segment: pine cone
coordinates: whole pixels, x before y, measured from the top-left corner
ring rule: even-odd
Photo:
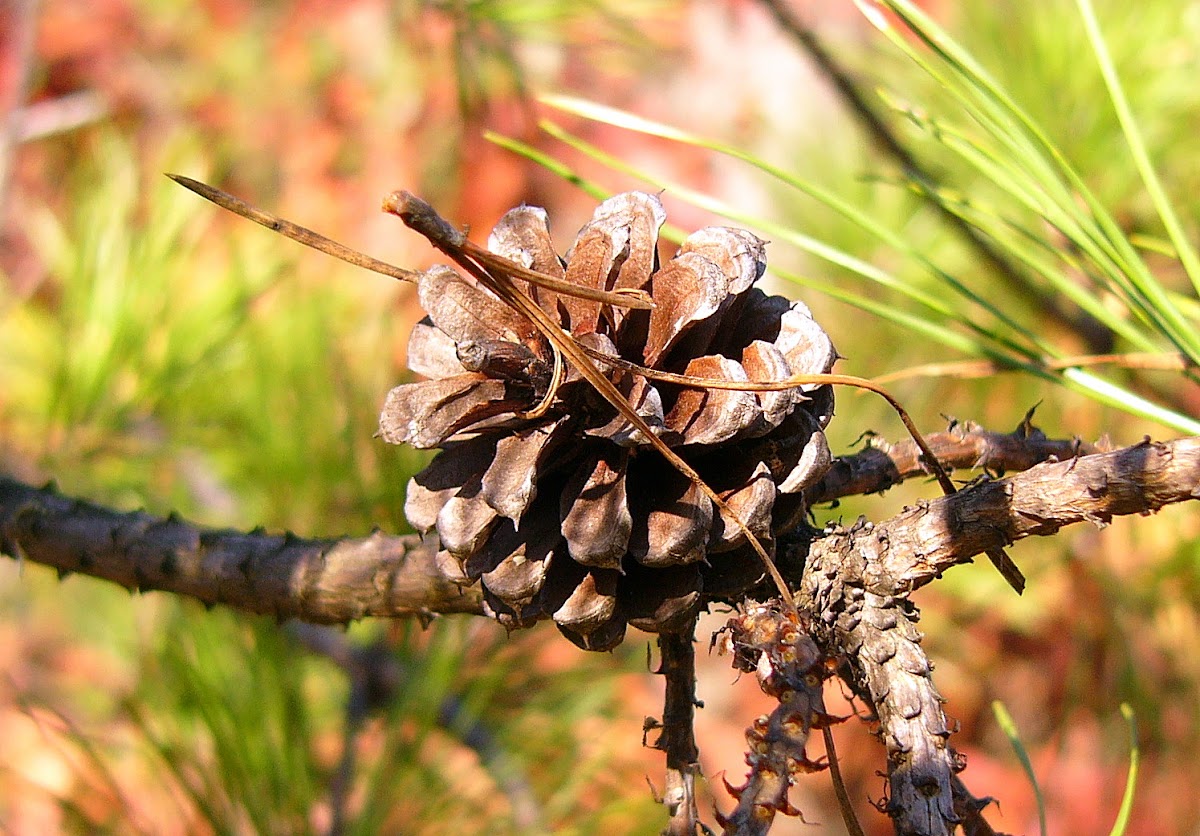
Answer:
[[[466,585],[481,580],[487,608],[511,628],[551,618],[568,638],[586,649],[610,649],[621,642],[627,623],[652,632],[682,630],[708,601],[735,599],[762,579],[763,568],[742,530],[657,452],[634,426],[570,368],[544,415],[528,417],[549,390],[553,369],[551,346],[532,324],[474,281],[447,267],[434,267],[419,277],[419,301],[429,316],[415,327],[409,345],[409,367],[430,380],[398,386],[390,392],[380,420],[383,439],[442,451],[408,486],[405,512],[412,526],[438,532],[441,568]],[[837,353],[806,307],[752,287],[765,270],[764,242],[742,229],[707,228],[690,235],[673,259],[660,267],[656,239],[666,214],[655,196],[631,191],[603,202],[563,260],[553,250],[545,210],[523,206],[507,213],[490,235],[489,250],[539,272],[604,291],[631,287],[651,294],[653,310],[618,309],[517,283],[581,345],[656,370],[737,381],[771,381],[797,374],[829,372]],[[654,433],[694,467],[767,548],[807,512],[801,491],[822,475],[831,460],[822,430],[833,414],[830,386],[807,386],[768,393],[695,389],[658,381],[596,361]]]

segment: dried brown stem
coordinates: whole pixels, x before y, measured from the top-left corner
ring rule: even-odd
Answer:
[[[819,590],[834,577],[880,595],[904,595],[932,581],[948,569],[988,550],[1032,536],[1050,536],[1064,526],[1082,522],[1105,525],[1115,516],[1150,513],[1168,504],[1200,498],[1200,436],[1165,442],[1144,442],[1119,450],[1085,456],[1061,462],[1045,462],[1010,478],[979,483],[950,497],[923,502],[879,524],[866,523],[816,539],[806,555],[800,599],[820,600]]]
[[[414,282],[417,274],[413,271],[397,267],[362,253],[300,225],[261,209],[215,187],[182,175],[167,173],[167,177],[204,198],[225,209],[307,246],[351,264],[403,281]]]
[[[855,812],[841,772],[831,725],[827,723],[822,727],[823,737],[831,780],[840,811],[849,836],[865,836],[864,832]],[[823,702],[819,709],[822,713],[826,713]]]
[[[670,813],[670,820],[665,832],[671,836],[694,836],[699,826],[699,817],[695,791],[695,778],[699,773],[699,754],[694,735],[694,712],[698,704],[695,695],[695,655],[693,631],[691,626],[685,632],[660,635],[658,640],[661,656],[659,672],[665,677],[664,709],[660,735],[654,746],[666,754],[667,777],[663,800]]]
[[[773,603],[753,606],[730,620],[724,632],[723,649],[732,654],[734,668],[746,672],[754,671],[764,692],[779,701],[771,714],[758,717],[746,733],[748,747],[746,761],[751,770],[741,787],[726,786],[739,803],[728,816],[717,816],[728,836],[755,836],[767,833],[777,814],[801,815],[791,803],[788,795],[797,775],[824,769],[826,764],[811,761],[805,753],[811,729],[831,721],[823,709],[822,690],[825,674],[824,658],[798,617]]]

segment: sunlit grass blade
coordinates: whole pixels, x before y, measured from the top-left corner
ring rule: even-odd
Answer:
[[[843,303],[867,312],[940,343],[952,349],[971,356],[990,356],[1007,367],[1024,369],[1036,373],[1037,366],[1019,361],[1021,356],[1010,352],[997,351],[985,343],[946,328],[944,319],[926,318],[861,294],[855,293],[826,279],[810,278],[788,270],[772,268],[773,275],[799,286],[811,288]],[[593,181],[587,180],[561,161],[527,144],[489,131],[485,136],[491,141],[545,167],[565,180],[574,184],[595,199],[605,200],[611,193]],[[672,184],[667,187],[676,196],[694,194],[705,208],[732,218],[739,215],[734,209],[705,195]],[[862,268],[886,281],[887,276],[864,262],[847,257],[846,269]],[[663,237],[678,243],[685,237],[685,232],[667,224],[663,229]],[[774,225],[765,219],[753,218],[748,221],[765,232]],[[777,231],[784,240],[795,233],[778,226]],[[943,315],[954,315],[950,309],[942,309]],[[656,185],[663,181],[653,181]]]
[[[997,700],[992,703],[993,712],[999,726],[1008,739],[1031,784],[1035,797],[1039,820],[1039,825],[1041,836],[1046,836],[1047,829],[1044,799],[1028,754],[1024,747],[1015,723],[1003,703]]]
[[[1079,281],[1078,277],[1086,275],[1083,263],[1064,248],[1056,248],[1013,219],[1001,216],[994,207],[940,190],[939,199],[944,207],[990,238],[1010,260],[1023,266],[1030,275],[1041,278],[1052,290],[1068,299],[1088,315],[1134,347],[1147,351],[1155,350],[1159,345],[1150,334],[1104,303],[1103,297],[1094,288]],[[1046,352],[1050,356],[1057,356],[1058,349]]]
[[[219,809],[217,800],[225,797],[218,785],[211,781],[208,771],[201,770],[197,776],[176,745],[168,741],[153,728],[148,714],[136,700],[126,700],[124,704],[126,713],[147,746],[154,752],[165,771],[162,775],[172,778],[177,789],[194,808],[194,813],[207,822],[214,832],[221,832],[228,827],[233,817],[228,809]]]
[[[936,123],[884,93],[885,100],[940,145],[953,153],[1004,194],[1045,222],[1071,245],[1053,248],[1062,261],[1071,261],[1075,250],[1083,257],[1078,263],[1082,273],[1091,276],[1098,286],[1089,292],[1056,270],[1043,273],[1052,283],[1057,291],[1073,298],[1112,330],[1120,332],[1124,320],[1114,311],[1106,309],[1094,295],[1099,290],[1107,290],[1121,297],[1131,313],[1157,333],[1169,335],[1171,324],[1155,306],[1149,304],[1125,268],[1116,260],[1121,257],[1094,228],[1073,202],[1060,205],[1046,193],[1042,182],[1025,176],[1023,172],[1014,169],[1009,159],[1000,152],[989,148],[967,133],[942,122]],[[994,244],[1011,255],[1013,236],[1002,231],[976,227],[989,235]],[[956,211],[954,205],[945,201],[944,191],[925,193],[950,212]]]
[[[785,269],[773,268],[773,274],[798,286],[810,288],[847,305],[872,314],[888,322],[969,356],[984,356],[1001,364],[1006,368],[1023,369],[1032,373],[1039,373],[1038,367],[1032,363],[1022,362],[1021,357],[1010,352],[999,352],[989,345],[947,328],[943,322],[923,317],[888,303],[846,289],[823,278],[811,278]]]
[[[864,0],[858,2],[894,46],[939,83],[964,110],[999,146],[998,158],[1013,177],[1028,176],[1053,199],[1060,212],[1076,219],[1080,234],[1075,243],[1090,242],[1110,265],[1106,273],[1111,281],[1125,276],[1140,305],[1151,312],[1163,335],[1195,361],[1200,362],[1200,336],[1182,316],[1129,241],[1127,236],[1046,134],[960,46],[930,18],[908,0],[880,0],[929,51],[924,53],[896,30]],[[1003,175],[991,179],[1003,186]]]
[[[1136,719],[1132,707],[1127,703],[1122,703],[1120,707],[1121,712],[1128,725],[1130,741],[1130,759],[1126,785],[1119,810],[1113,826],[1110,832],[1110,836],[1123,836],[1129,824],[1134,798],[1140,763],[1140,750],[1138,738]]]
[[[564,111],[615,126],[711,150],[742,160],[830,206],[889,244],[912,255],[958,290],[960,286],[921,254],[906,246],[895,234],[830,193],[734,147],[628,113],[572,97],[547,96],[543,102]],[[1089,314],[1140,349],[1151,350],[1157,346],[1152,339],[1102,303],[1099,297],[1019,244],[1031,236],[991,235],[1014,258],[1030,267]],[[794,231],[779,228],[760,218],[748,218],[704,196],[633,169],[569,135],[552,123],[543,122],[542,128],[590,156],[681,195],[694,204],[753,225],[835,263],[855,269],[858,265],[830,259],[822,243],[799,239]],[[1070,370],[1060,373],[1067,386],[1108,404],[1186,432],[1198,425],[1192,420],[1139,397],[1091,374]],[[961,339],[947,339],[948,332],[926,319],[900,316],[893,307],[834,291],[813,282],[804,283],[895,323],[905,318],[905,325],[927,337],[979,355],[995,355],[978,342],[969,346]],[[1036,181],[1013,195],[1034,211],[1062,227],[1086,248],[1090,241],[1078,219],[1068,212],[1056,211],[1056,205],[1037,190]],[[1144,307],[1140,296],[1124,280],[1124,274],[1118,269],[1108,270],[1115,283],[1126,291],[1124,296],[1134,312],[1162,332],[1169,326],[1156,317],[1156,309]],[[1015,189],[1002,160],[992,157],[989,178],[1011,190]],[[988,159],[986,151],[964,138],[960,148],[977,150],[976,166]],[[1007,352],[1002,359],[1011,366],[1030,369],[1032,364],[1018,360],[1019,355]],[[1034,342],[1042,356],[1052,358],[1059,352],[1039,339]],[[1105,262],[1105,253],[1091,246],[1091,257]],[[855,271],[880,281],[874,269]],[[957,208],[948,202],[942,203],[953,212]]]
[[[1122,410],[1128,413],[1149,419],[1161,424],[1191,435],[1200,435],[1200,421],[1149,401],[1088,371],[1077,368],[1069,368],[1062,371],[1062,377],[1068,387],[1084,393],[1098,401]]]
[[[1076,0],[1088,39],[1094,52],[1131,155],[1149,195],[1179,259],[1198,294],[1200,294],[1200,257],[1184,232],[1172,205],[1167,197],[1150,158],[1141,132],[1135,119],[1102,34],[1090,0]]]

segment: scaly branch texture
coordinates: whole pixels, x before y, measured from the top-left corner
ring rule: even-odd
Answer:
[[[464,589],[446,579],[435,565],[436,544],[427,544],[417,535],[389,536],[378,532],[364,538],[309,540],[293,536],[206,529],[173,517],[163,518],[140,512],[122,513],[57,494],[52,487],[38,489],[0,477],[0,549],[8,556],[57,568],[61,576],[77,573],[112,581],[132,591],[160,590],[195,598],[207,605],[222,604],[241,610],[316,623],[344,623],[366,617],[426,616],[438,613],[483,613],[482,598],[476,590]]]
[[[967,468],[999,475],[1012,471],[1023,471],[1038,463],[1052,459],[1065,460],[1096,451],[1094,447],[1075,440],[1050,439],[1030,424],[1032,411],[1013,432],[1007,434],[988,431],[972,423],[953,422],[946,432],[926,434],[926,443],[946,469]],[[813,505],[849,496],[882,492],[904,480],[930,474],[915,442],[909,439],[892,444],[871,435],[865,448],[857,453],[836,458],[822,479],[806,491],[806,499]]]
[[[140,512],[122,513],[0,477],[0,550],[15,558],[111,581],[131,590],[162,590],[247,611],[320,623],[342,623],[360,618],[484,612],[479,592],[450,582],[435,562],[437,544],[413,535],[315,540],[256,532],[219,531],[194,526],[176,517],[162,518]],[[1144,442],[1129,448],[1040,465],[1016,476],[976,485],[957,494],[924,503],[882,523],[829,534],[810,543],[807,553],[782,554],[781,562],[812,608],[823,579],[831,576],[856,577],[858,585],[882,595],[904,594],[990,547],[1037,535],[1053,534],[1059,527],[1083,521],[1106,522],[1114,516],[1151,512],[1167,504],[1200,498],[1200,437],[1160,443]]]
[[[980,483],[951,497],[921,503],[875,526],[867,522],[848,531],[834,532],[815,541],[807,554],[800,595],[813,600],[827,577],[853,578],[857,586],[882,596],[905,595],[933,580],[949,568],[991,548],[1006,546],[1024,537],[1052,535],[1064,526],[1084,521],[1103,526],[1116,516],[1151,513],[1168,504],[1200,498],[1200,436],[1165,442],[1144,441],[1130,447],[1059,462],[1045,462],[1011,478]]]
[[[780,703],[771,713],[758,717],[747,732],[749,774],[741,787],[725,786],[739,803],[728,816],[717,814],[725,833],[741,836],[759,836],[768,832],[776,814],[797,815],[801,812],[790,804],[789,792],[796,775],[824,769],[826,765],[809,760],[806,749],[810,731],[817,725],[834,722],[824,711],[822,687],[827,671],[822,654],[797,615],[783,611],[777,604],[753,605],[730,620],[719,639],[723,651],[732,653],[735,670],[755,673],[762,690]]]

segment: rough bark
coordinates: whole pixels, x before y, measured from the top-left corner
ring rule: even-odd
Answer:
[[[939,461],[946,469],[972,469],[996,475],[1025,470],[1042,461],[1072,459],[1080,455],[1095,452],[1095,448],[1076,439],[1049,439],[1026,420],[1012,433],[990,432],[970,423],[954,423],[947,432],[927,434],[925,440]],[[883,492],[907,479],[930,475],[918,447],[911,439],[891,444],[872,436],[863,450],[853,454],[837,457],[822,480],[805,492],[806,499],[812,504],[834,501],[844,497]]]
[[[914,507],[876,526],[863,520],[850,529],[832,532],[801,549],[804,566],[797,605],[813,616],[819,645],[829,654],[848,652],[858,687],[869,695],[878,715],[880,735],[888,754],[889,800],[885,808],[900,834],[949,834],[965,817],[955,810],[953,790],[958,763],[947,743],[949,734],[916,623],[919,614],[907,596],[951,567],[987,550],[1030,536],[1053,534],[1065,525],[1085,521],[1104,526],[1117,515],[1152,513],[1168,503],[1200,498],[1200,439],[1190,438],[1168,443],[1143,443],[1112,452],[1039,465],[1009,479],[980,483],[958,494]]]
[[[115,582],[131,590],[163,590],[249,611],[321,623],[337,623],[364,617],[483,612],[477,590],[458,588],[440,571],[436,561],[436,544],[412,535],[313,540],[287,535],[212,530],[194,526],[176,517],[160,518],[142,512],[122,513],[0,477],[0,550],[12,557]],[[1166,504],[1200,498],[1200,437],[1161,443],[1144,442],[1124,449],[1040,465],[1010,478],[978,483],[956,495],[922,503],[882,523],[832,532],[812,542],[803,554],[782,557],[785,570],[807,569],[799,580],[801,596],[812,600],[827,573],[859,579],[858,586],[884,596],[905,594],[981,552],[1030,536],[1053,534],[1063,526],[1087,520],[1102,526],[1114,516],[1151,513]]]
[[[931,674],[932,667],[921,645],[922,634],[916,627],[919,613],[908,599],[863,590],[850,579],[836,577],[819,588],[824,597],[812,601],[821,614],[827,629],[814,631],[828,654],[834,648],[850,656],[856,689],[868,693],[879,724],[878,734],[887,752],[889,791],[884,811],[893,818],[898,835],[948,836],[962,819],[955,809],[953,787],[959,764],[948,743],[950,733]]]
[[[695,783],[696,776],[700,774],[699,753],[694,734],[694,714],[698,703],[696,696],[694,622],[682,633],[667,633],[659,636],[661,663],[657,672],[665,678],[664,708],[662,721],[657,725],[648,717],[646,731],[657,729],[661,732],[653,746],[666,754],[667,779],[662,801],[671,815],[664,833],[668,836],[693,836],[697,831],[699,820]]]
[[[746,732],[748,774],[744,783],[736,788],[726,781],[726,788],[737,800],[737,806],[727,815],[717,814],[726,836],[762,836],[768,832],[777,814],[801,815],[789,800],[790,790],[799,775],[825,769],[827,764],[813,762],[806,753],[811,729],[833,721],[825,712],[822,693],[826,672],[823,653],[808,633],[810,626],[797,614],[772,603],[750,606],[730,620],[719,639],[723,650],[732,654],[734,669],[755,673],[761,689],[778,703],[772,712],[756,719]]]
[[[132,591],[161,590],[192,597],[208,605],[222,604],[246,611],[318,623],[343,623],[367,617],[426,616],[441,613],[482,613],[482,599],[476,588],[462,589],[445,578],[436,565],[436,545],[414,535],[390,536],[378,532],[363,538],[305,539],[294,536],[206,529],[174,517],[160,518],[141,512],[122,513],[59,495],[51,488],[35,488],[0,477],[0,550],[12,557],[56,568],[61,575],[77,573],[112,581]]]
[[[1049,536],[1068,525],[1086,521],[1104,527],[1116,516],[1153,513],[1165,505],[1200,498],[1200,436],[1167,442],[1144,442],[1107,453],[1099,453],[1060,462],[1044,462],[1010,478],[980,482],[952,496],[918,504],[881,523],[862,522],[851,529],[834,531],[814,541],[805,555],[800,594],[816,601],[818,589],[832,576],[856,580],[855,585],[882,596],[905,595],[937,578],[945,571],[989,549],[1004,547],[1029,536]]]

